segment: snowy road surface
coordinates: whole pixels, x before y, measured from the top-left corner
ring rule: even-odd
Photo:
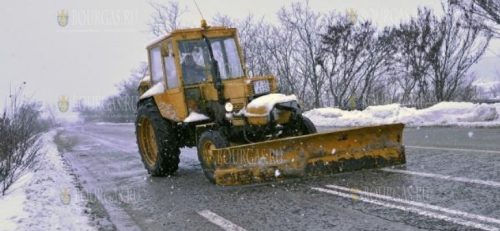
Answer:
[[[148,176],[140,160],[135,141],[133,125],[90,124],[78,126],[66,127],[61,139],[68,143],[63,150],[64,159],[70,164],[85,192],[71,196],[78,199],[85,198],[95,204],[96,216],[107,217],[116,227],[107,225],[104,229],[135,230],[500,230],[500,128],[406,128],[404,136],[408,163],[401,167],[345,173],[332,176],[295,180],[278,183],[237,187],[222,187],[211,184],[204,177],[194,149],[182,149],[181,162],[177,176],[164,178],[152,178]]]

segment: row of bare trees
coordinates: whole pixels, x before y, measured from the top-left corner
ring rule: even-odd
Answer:
[[[376,28],[370,20],[361,20],[352,12],[345,13],[341,12],[320,13],[312,9],[307,2],[296,2],[281,8],[277,13],[278,21],[274,23],[268,22],[261,18],[249,15],[241,19],[234,19],[219,13],[208,22],[212,25],[234,27],[238,28],[240,41],[243,49],[247,71],[250,76],[273,75],[277,77],[282,92],[297,95],[307,108],[330,106],[345,108],[363,108],[370,105],[397,103],[421,107],[442,101],[471,100],[477,92],[472,83],[476,77],[470,69],[483,55],[492,37],[498,34],[498,17],[500,8],[498,2],[477,0],[459,1],[450,0],[442,4],[444,14],[437,16],[431,9],[419,8],[417,14],[407,21],[390,27]],[[116,122],[126,122],[134,119],[134,101],[137,97],[135,89],[139,80],[147,74],[147,66],[142,62],[137,69],[133,71],[129,79],[119,84],[120,94],[107,98],[103,103],[103,110],[82,106],[79,110],[89,120],[104,120]],[[151,3],[153,10],[149,24],[149,32],[155,38],[179,28],[185,27],[183,16],[189,9],[176,1],[170,1],[165,4]]]
[[[443,3],[444,15],[437,17],[431,9],[423,8],[419,9],[417,14],[408,21],[395,26],[378,29],[369,20],[359,21],[352,15],[335,13],[321,14],[312,10],[307,3],[293,3],[277,12],[279,24],[271,24],[259,19],[249,16],[242,20],[232,20],[224,16],[216,16],[212,23],[238,27],[245,53],[249,75],[273,74],[278,76],[283,92],[295,94],[310,107],[335,106],[346,108],[395,102],[420,106],[442,101],[469,100],[473,98],[475,91],[472,82],[475,77],[470,69],[483,55],[493,35],[494,29],[464,10],[464,6]]]
[[[94,104],[90,105],[82,100],[79,101],[74,109],[78,112],[83,120],[87,122],[96,121],[100,121],[115,122],[119,123],[124,122],[131,122],[135,121],[136,105],[139,98],[136,91],[141,80],[148,75],[148,64],[143,62],[138,67],[131,70],[129,77],[116,85],[119,92],[118,94],[109,96],[104,99],[98,104]]]

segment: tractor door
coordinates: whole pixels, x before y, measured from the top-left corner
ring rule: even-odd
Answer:
[[[167,119],[179,122],[184,120],[187,116],[187,111],[185,102],[184,91],[179,77],[177,61],[178,58],[175,54],[172,41],[170,39],[161,43],[160,49],[161,48],[161,62],[164,75],[165,85],[165,93],[155,96],[155,100],[160,111],[163,117],[167,118]],[[150,62],[152,65],[152,69],[156,57],[150,52]]]

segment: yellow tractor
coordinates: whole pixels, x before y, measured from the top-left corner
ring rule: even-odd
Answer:
[[[205,175],[211,182],[221,185],[235,185],[271,181],[285,178],[327,174],[369,168],[381,167],[405,163],[404,148],[402,144],[403,124],[396,124],[356,128],[322,133],[318,133],[313,123],[306,117],[302,115],[302,108],[295,96],[278,93],[276,79],[272,76],[248,77],[244,63],[242,50],[239,44],[236,28],[210,27],[202,20],[202,26],[198,28],[176,30],[147,46],[150,76],[141,81],[138,89],[140,98],[137,104],[136,137],[142,160],[149,174],[153,176],[162,176],[174,174],[178,168],[181,147],[197,147],[198,157]]]

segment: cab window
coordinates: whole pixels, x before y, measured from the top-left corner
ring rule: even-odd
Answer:
[[[211,72],[211,66],[209,53],[206,42],[202,39],[197,39],[195,40],[187,40],[179,42],[179,46],[183,78],[184,82],[186,85],[199,83],[207,80],[208,76]],[[221,38],[211,38],[209,39],[212,46],[214,57],[217,60],[220,73],[222,79],[228,79],[242,77],[243,73],[241,62],[234,38],[228,37]]]
[[[214,57],[218,63],[221,76],[222,79],[226,79],[235,78],[243,76],[243,72],[240,60],[235,42],[233,38],[219,38],[217,39],[211,39],[212,49],[213,49]]]
[[[161,50],[159,46],[155,47],[150,50],[150,60],[152,80],[153,85],[163,80],[164,75],[162,67]]]
[[[175,59],[174,57],[172,44],[170,41],[168,44],[168,54],[164,57],[164,61],[166,70],[165,72],[167,77],[167,88],[170,89],[179,87],[179,83],[175,64]]]

